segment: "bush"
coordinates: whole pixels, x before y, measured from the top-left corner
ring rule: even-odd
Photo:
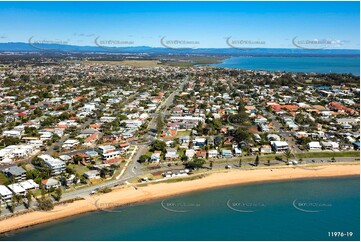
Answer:
[[[49,211],[53,209],[54,207],[53,201],[49,198],[41,198],[37,200],[38,204],[38,208],[41,210],[45,211]]]
[[[98,192],[101,193],[108,193],[112,191],[111,188],[107,187],[103,187],[105,188],[99,188]]]

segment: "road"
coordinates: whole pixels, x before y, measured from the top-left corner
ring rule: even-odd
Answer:
[[[283,126],[276,118],[273,114],[264,109],[262,111],[268,116],[271,118],[273,125],[276,130],[278,130],[278,134],[282,136],[289,145],[290,146],[292,151],[296,153],[298,153],[302,152],[297,145],[292,135],[293,135],[293,132],[284,130],[283,127]]]
[[[148,132],[143,135],[144,136],[139,138],[140,140],[144,139],[148,141],[144,144],[138,145],[138,149],[137,153],[133,156],[132,160],[129,164],[123,176],[125,178],[137,176],[140,174],[140,169],[138,168],[142,166],[139,163],[138,167],[137,166],[137,162],[140,156],[146,153],[149,148],[150,145],[155,138],[155,133],[151,130],[155,130],[157,127],[158,115],[164,115],[164,111],[162,110],[166,110],[173,104],[175,96],[179,94],[179,93],[188,82],[189,78],[187,75],[182,81],[178,88],[171,93],[157,109],[147,127]]]

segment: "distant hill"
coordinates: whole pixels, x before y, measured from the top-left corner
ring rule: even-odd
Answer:
[[[349,56],[356,57],[360,55],[360,50],[338,49],[329,49],[309,50],[298,48],[264,48],[250,49],[220,48],[175,49],[145,46],[141,46],[118,48],[103,48],[96,46],[81,46],[61,44],[32,44],[21,42],[11,42],[7,43],[0,43],[0,52],[74,52],[83,53],[87,52],[106,53],[129,53],[134,54],[138,53],[159,54],[184,54],[207,55],[237,55],[263,56],[267,55],[282,56],[294,55],[301,56]]]

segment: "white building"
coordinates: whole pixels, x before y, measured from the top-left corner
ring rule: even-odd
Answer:
[[[17,130],[7,130],[9,131],[4,131],[3,134],[3,136],[7,136],[17,138],[21,138],[21,131]]]
[[[70,139],[68,140],[67,140],[63,143],[62,148],[66,149],[70,149],[75,147],[75,146],[79,145],[80,142],[78,140]]]
[[[213,158],[218,156],[218,151],[214,149],[212,150],[208,150],[208,156],[209,158]]]
[[[8,202],[11,202],[12,194],[11,190],[6,187],[7,186],[1,185],[0,186],[0,197],[2,205]]]
[[[37,157],[41,158],[40,159],[44,160],[45,164],[52,170],[52,174],[57,175],[65,171],[66,167],[65,162],[64,162],[59,159],[53,158],[52,156],[45,154]]]
[[[307,148],[310,150],[321,150],[322,148],[320,144],[320,142],[310,142],[307,144]]]
[[[26,190],[21,186],[17,183],[13,184],[8,185],[8,188],[17,195],[20,195],[24,197],[26,194]]]
[[[270,142],[272,147],[274,151],[279,152],[281,152],[289,149],[289,146],[287,142],[283,141],[272,141]]]

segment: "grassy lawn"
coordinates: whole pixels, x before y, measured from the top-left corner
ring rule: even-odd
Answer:
[[[327,152],[311,152],[296,154],[296,157],[299,158],[324,158],[341,157],[358,157],[360,156],[360,152],[358,151],[353,151],[335,152],[329,152],[325,151]]]
[[[181,136],[190,136],[191,132],[191,130],[187,130],[189,131],[178,131],[176,137],[177,138],[179,138]]]
[[[84,173],[85,172],[89,171],[90,170],[86,167],[81,165],[71,164],[68,166],[75,171],[78,176],[82,176]]]

